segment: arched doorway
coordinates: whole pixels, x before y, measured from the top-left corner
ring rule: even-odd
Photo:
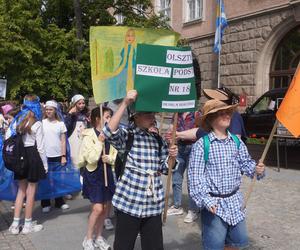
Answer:
[[[285,39],[290,33],[292,31],[298,27],[299,29],[299,23],[296,22],[293,16],[291,16],[277,26],[272,32],[269,38],[265,42],[264,46],[259,52],[259,57],[257,61],[256,73],[255,80],[255,98],[260,96],[271,88],[275,87],[274,76],[280,72],[274,72],[276,61],[278,54],[278,50]],[[288,81],[286,78],[282,83],[284,83]],[[274,83],[271,84],[271,78]],[[280,81],[276,79],[277,83]],[[279,84],[275,85],[278,86]]]
[[[270,79],[270,89],[277,88],[288,87],[291,81],[296,70],[298,64],[300,60],[300,24],[287,33],[284,37],[280,42],[276,49],[272,60],[270,74],[269,73]]]

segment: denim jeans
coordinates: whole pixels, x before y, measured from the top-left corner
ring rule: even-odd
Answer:
[[[248,238],[246,224],[245,220],[244,220],[233,226],[228,224],[222,220],[219,216],[213,214],[206,209],[201,210],[202,232],[202,239],[203,249],[208,250],[223,250],[225,246],[236,248],[243,248],[249,245]]]
[[[189,162],[189,156],[191,151],[192,145],[185,145],[179,144],[178,147],[178,151],[177,160],[179,161],[179,165],[177,169],[173,174],[172,182],[173,194],[173,200],[174,204],[176,207],[180,207],[182,202],[182,186],[185,170],[187,169]],[[189,210],[198,211],[199,209],[196,204],[191,198],[189,195]]]

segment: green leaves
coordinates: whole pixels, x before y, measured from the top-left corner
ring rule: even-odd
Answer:
[[[21,100],[24,95],[31,92],[40,96],[42,100],[53,99],[60,101],[67,100],[77,92],[89,97],[92,93],[91,89],[89,47],[88,39],[90,26],[101,25],[113,25],[117,22],[113,14],[121,14],[124,18],[124,25],[143,27],[167,27],[165,22],[151,12],[151,0],[95,0],[91,1],[81,0],[80,4],[83,32],[83,41],[76,38],[74,6],[74,0],[0,0],[0,77],[6,77],[8,82],[8,98]],[[78,48],[82,48],[81,55],[78,57]]]

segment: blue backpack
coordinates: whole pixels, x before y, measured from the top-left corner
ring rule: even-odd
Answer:
[[[204,142],[204,156],[205,164],[207,164],[209,156],[210,142],[208,135],[204,135],[206,136],[203,136]],[[240,140],[237,135],[231,133],[231,135],[233,139],[237,146],[237,149],[241,148],[240,147],[240,142],[241,144]]]

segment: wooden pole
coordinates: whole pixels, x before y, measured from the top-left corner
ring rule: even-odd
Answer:
[[[266,145],[264,149],[263,153],[259,161],[261,163],[265,162],[264,161],[270,146],[275,133],[278,125],[278,121],[276,118],[276,120],[273,127],[270,135]],[[247,203],[254,188],[254,186],[256,182],[257,177],[256,174],[255,174],[252,180],[245,196],[244,204],[243,205],[243,209],[245,209],[247,205]]]
[[[106,163],[102,163],[104,164],[104,175],[105,187],[108,187],[107,172],[107,167]],[[100,110],[101,124],[101,128],[105,127],[104,126],[103,110],[103,107],[101,103],[100,106]],[[105,155],[105,142],[102,142],[102,145],[103,149],[102,154]]]
[[[165,198],[165,203],[163,215],[163,223],[167,222],[166,221],[168,206],[168,202],[169,198],[170,188],[172,177],[172,170],[175,163],[176,159],[175,157],[170,157],[168,163],[168,171],[167,182]],[[173,124],[172,137],[171,142],[171,146],[175,145],[175,139],[177,127],[178,113],[175,113]]]

